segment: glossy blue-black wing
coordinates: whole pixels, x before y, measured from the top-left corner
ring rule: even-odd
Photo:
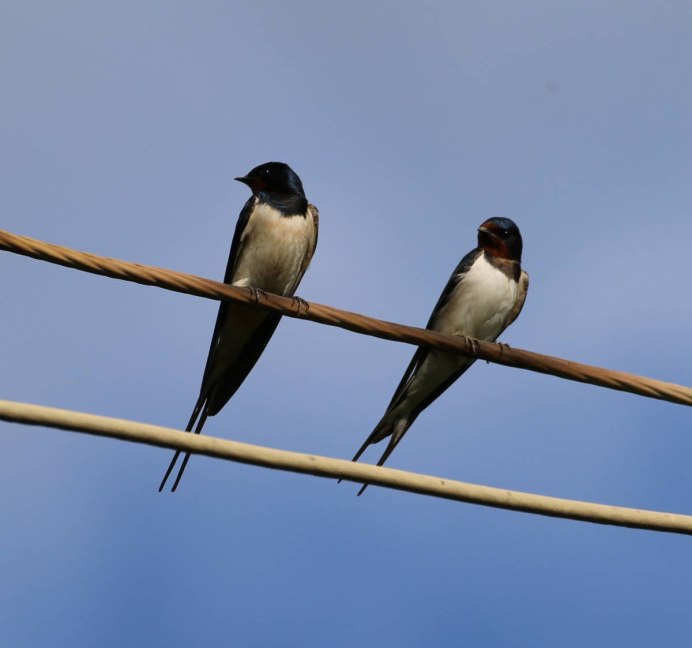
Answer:
[[[444,307],[467,271],[482,253],[482,249],[476,248],[463,257],[451,275],[434,308],[425,329],[434,330],[435,321],[439,313]],[[387,411],[397,405],[400,400],[405,394],[407,386],[419,367],[428,355],[429,349],[422,347],[418,347],[399,384],[388,406]],[[450,382],[443,387],[442,391],[449,386]],[[442,392],[440,390],[435,397],[439,396]],[[454,379],[460,377],[456,375]]]
[[[224,277],[224,283],[231,284],[236,265],[241,254],[243,245],[243,234],[246,228],[254,208],[257,199],[253,195],[245,204],[239,215],[234,234]],[[205,384],[208,376],[213,365],[213,359],[216,348],[218,344],[218,340],[227,311],[228,307],[228,302],[221,302],[219,308],[213,333],[211,339],[210,346],[200,389],[200,398],[207,395],[204,390],[209,386]]]

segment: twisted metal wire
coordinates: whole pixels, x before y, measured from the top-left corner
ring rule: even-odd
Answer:
[[[289,298],[232,286],[190,274],[99,256],[52,244],[0,230],[0,249],[86,272],[212,299],[252,305],[291,317],[304,319],[384,339],[418,345],[485,360],[507,366],[518,368],[688,406],[692,405],[692,388],[672,383],[608,369],[465,337],[450,336],[428,330],[380,320],[356,313],[295,298]]]
[[[47,407],[0,400],[0,420],[73,431],[199,454],[211,457],[291,472],[371,484],[451,500],[497,508],[594,523],[688,535],[692,535],[692,516],[636,509],[571,500],[472,484],[367,464],[264,447],[201,435],[196,435],[158,426]]]

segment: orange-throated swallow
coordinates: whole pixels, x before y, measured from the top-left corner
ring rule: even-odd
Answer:
[[[450,335],[465,336],[493,342],[518,316],[525,302],[529,281],[528,274],[521,269],[522,240],[518,227],[512,220],[505,218],[490,218],[478,228],[478,247],[465,255],[452,274],[433,311],[426,328]],[[420,413],[445,391],[474,363],[475,359],[419,347],[415,353],[384,415],[352,460],[357,461],[368,446],[389,437],[389,442],[377,465],[382,466]],[[358,494],[362,494],[368,484],[364,484]]]
[[[286,163],[270,162],[253,168],[246,176],[234,178],[250,187],[252,194],[239,214],[224,279],[224,283],[287,296],[293,296],[314,254],[318,236],[318,209],[307,201],[300,178]],[[198,398],[186,429],[199,434],[208,416],[215,416],[239,388],[252,369],[268,343],[281,319],[281,315],[235,303],[221,302],[219,309]],[[179,449],[174,455],[159,487],[161,492],[181,453]],[[176,490],[191,454],[186,453],[171,491]]]

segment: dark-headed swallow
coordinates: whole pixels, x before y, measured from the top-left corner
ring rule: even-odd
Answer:
[[[450,335],[465,336],[493,342],[518,316],[525,302],[529,281],[527,273],[521,269],[522,239],[518,228],[514,222],[505,218],[490,218],[478,228],[478,246],[463,258],[452,274],[433,311],[426,328]],[[383,417],[353,458],[356,462],[368,446],[389,437],[389,442],[377,465],[382,466],[420,413],[445,391],[474,363],[475,359],[418,347]],[[358,494],[366,489],[365,483]]]
[[[252,194],[239,214],[224,279],[224,283],[292,297],[314,254],[318,236],[318,209],[307,201],[300,178],[286,163],[270,162],[252,169],[246,176],[234,178],[250,187]],[[222,302],[219,309],[201,385],[199,396],[185,431],[200,432],[208,416],[215,416],[239,388],[252,369],[268,343],[281,319],[281,315],[235,303]],[[163,489],[181,453],[177,450],[158,489]],[[172,488],[176,490],[190,456],[186,453]]]

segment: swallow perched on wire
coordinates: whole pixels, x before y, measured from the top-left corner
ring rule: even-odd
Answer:
[[[314,254],[318,236],[318,209],[307,201],[300,178],[286,163],[270,162],[253,168],[246,176],[234,178],[250,187],[252,194],[239,214],[224,279],[224,283],[292,297]],[[199,434],[208,416],[215,416],[239,388],[252,369],[268,343],[281,319],[281,315],[235,303],[221,302],[219,309],[198,398],[186,429]],[[161,492],[180,455],[180,449],[174,455],[159,487]],[[190,456],[186,453],[171,491],[176,490]]]
[[[465,255],[452,274],[433,311],[426,328],[450,335],[465,336],[493,342],[518,316],[525,302],[529,281],[528,274],[521,269],[522,239],[518,227],[508,218],[490,218],[478,228],[478,247]],[[368,446],[389,437],[389,442],[377,465],[382,466],[420,413],[445,391],[474,363],[475,359],[419,347],[405,372],[383,417],[355,455],[352,461],[357,461]],[[368,484],[364,484],[358,494],[362,494]]]

